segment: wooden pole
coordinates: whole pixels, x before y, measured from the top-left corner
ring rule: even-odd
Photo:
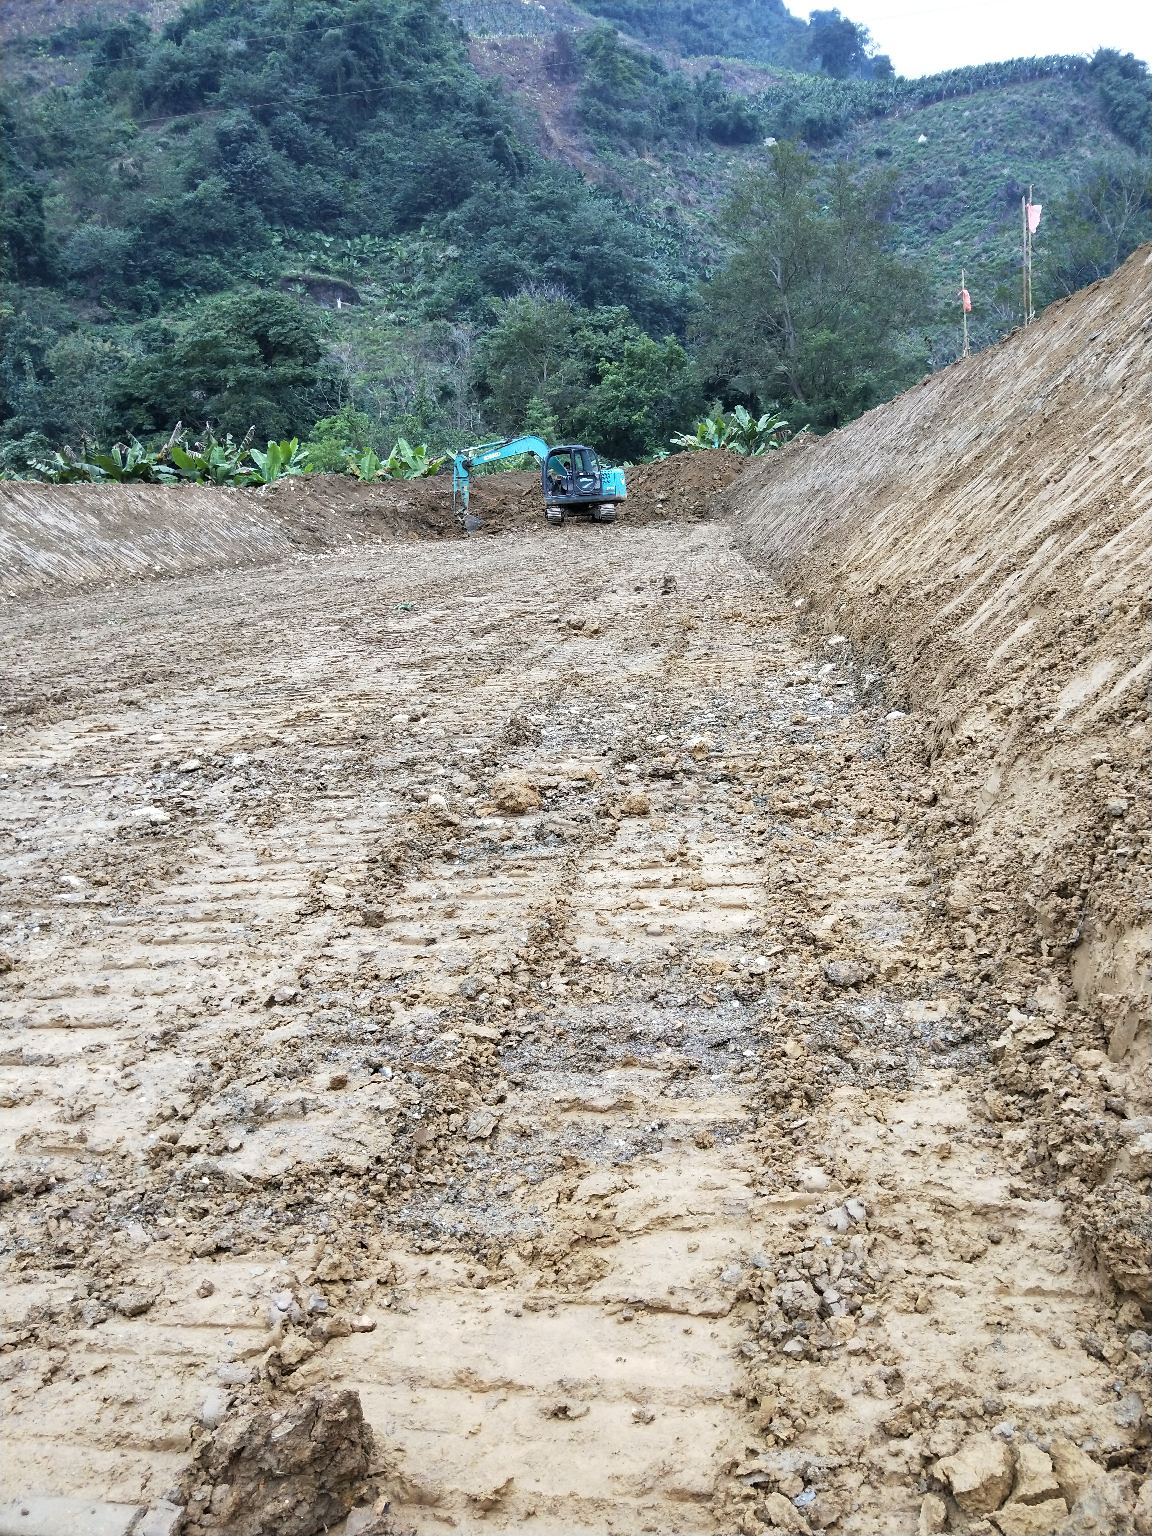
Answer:
[[[1028,186],[1028,210],[1029,214],[1028,227],[1028,324],[1031,325],[1035,318],[1035,305],[1032,297],[1032,187]]]
[[[970,356],[967,316],[967,308],[964,298],[964,294],[966,287],[966,276],[965,269],[962,269],[961,286],[961,300],[963,327],[963,348],[962,357]]]
[[[1026,198],[1022,195],[1022,307],[1023,325],[1028,326],[1028,230],[1027,207]]]

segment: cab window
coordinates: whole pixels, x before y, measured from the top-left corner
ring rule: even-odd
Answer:
[[[589,475],[597,475],[600,471],[597,455],[594,451],[588,448],[583,448],[578,451],[576,456],[580,461],[578,472]]]
[[[569,454],[554,453],[549,455],[547,462],[546,474],[548,489],[554,492],[560,492],[563,488],[571,468],[571,459]]]

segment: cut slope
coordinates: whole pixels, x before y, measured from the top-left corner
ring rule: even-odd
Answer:
[[[996,965],[1010,952],[1059,968],[1067,981],[1067,1003],[1107,1046],[1114,1071],[1139,1073],[1147,1061],[1148,809],[1144,790],[1148,735],[1147,569],[1152,485],[1145,447],[1152,337],[1148,246],[1111,279],[1083,291],[997,347],[953,366],[824,440],[794,447],[751,471],[725,497],[741,542],[810,609],[814,632],[850,636],[864,666],[890,674],[891,702],[909,711],[907,747],[930,767],[937,803],[923,816],[925,835],[934,838],[941,941]],[[1017,1118],[1050,1081],[1033,1061],[1025,1072],[1010,1051],[1000,1074],[1011,1090],[1000,1111]],[[1102,1255],[1116,1273],[1146,1272],[1147,1210],[1135,1233],[1102,1238]],[[1117,1189],[1075,1176],[1061,1186],[1094,1231],[1107,1225],[1096,1206]],[[1124,1166],[1125,1125],[1107,1122],[1114,1144],[1097,1177]],[[1044,1115],[1057,1116],[1058,1093],[1038,1104]]]

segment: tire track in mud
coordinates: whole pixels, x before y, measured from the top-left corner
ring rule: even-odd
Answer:
[[[227,1411],[327,1382],[357,1387],[378,1443],[377,1490],[406,1529],[613,1530],[910,1530],[938,1459],[994,1426],[1002,1444],[1064,1431],[1119,1469],[1137,1452],[1101,1298],[1067,1242],[1058,1208],[1013,1185],[1020,1138],[974,1119],[966,1086],[985,1045],[923,933],[929,889],[906,827],[922,784],[894,776],[896,722],[866,708],[844,646],[807,656],[775,591],[710,528],[405,550],[150,591],[100,614],[110,634],[82,674],[66,639],[90,612],[79,598],[32,614],[40,687],[67,671],[99,705],[66,720],[28,717],[10,732],[9,948],[18,985],[4,1038],[6,1179],[15,1199],[6,1253],[10,1490],[151,1503],[167,1492],[208,1530],[207,1493],[182,1473],[190,1444]],[[124,661],[161,624],[185,675],[141,688]]]

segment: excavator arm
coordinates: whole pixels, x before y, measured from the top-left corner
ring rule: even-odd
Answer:
[[[548,446],[541,438],[533,436],[522,436],[500,442],[490,443],[462,449],[455,457],[453,463],[453,504],[455,508],[458,501],[464,512],[468,510],[469,484],[469,472],[471,468],[526,453],[533,453],[543,464],[548,454]]]

